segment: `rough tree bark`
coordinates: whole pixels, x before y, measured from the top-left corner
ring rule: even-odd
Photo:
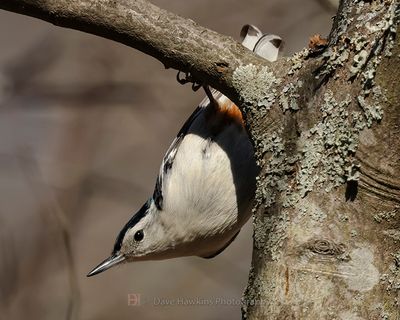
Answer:
[[[272,64],[260,59],[231,39],[196,25],[193,21],[183,19],[141,0],[135,1],[82,0],[73,2],[65,0],[1,0],[0,8],[40,18],[58,25],[92,33],[129,45],[157,58],[166,66],[190,73],[197,82],[207,83],[223,92],[240,106],[244,113],[262,171],[258,181],[254,219],[254,249],[249,281],[244,297],[243,317],[250,319],[400,319],[400,141],[398,137],[400,130],[400,45],[398,36],[400,8],[398,0],[366,1],[342,0],[327,45],[300,52],[290,58],[281,59]]]

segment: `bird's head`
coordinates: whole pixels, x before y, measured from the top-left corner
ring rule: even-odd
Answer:
[[[142,207],[128,222],[121,230],[117,238],[111,255],[90,272],[87,276],[92,276],[102,272],[116,265],[126,262],[146,260],[155,260],[165,258],[169,253],[173,251],[173,241],[169,241],[165,233],[165,226],[161,220],[161,213],[157,209],[152,200],[148,200]]]

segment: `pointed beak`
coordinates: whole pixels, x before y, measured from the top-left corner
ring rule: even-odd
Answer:
[[[87,277],[90,277],[100,273],[124,261],[125,260],[125,256],[121,254],[117,254],[113,255],[102,262],[90,272],[87,275]]]

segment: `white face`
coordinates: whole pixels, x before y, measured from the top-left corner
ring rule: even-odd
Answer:
[[[132,227],[127,230],[123,238],[119,252],[124,255],[127,261],[147,260],[154,259],[160,259],[172,245],[165,236],[165,232],[163,224],[159,223],[159,215],[164,214],[161,212],[157,212],[157,210],[154,206],[150,206],[149,211],[143,218]]]
[[[121,263],[133,261],[163,259],[174,253],[174,246],[172,241],[168,241],[168,237],[165,236],[165,225],[161,221],[162,212],[157,211],[153,201],[148,201],[128,222],[121,230],[116,240],[112,254],[89,273],[88,276],[92,276]]]

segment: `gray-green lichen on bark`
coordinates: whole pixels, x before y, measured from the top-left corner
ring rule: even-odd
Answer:
[[[336,25],[338,30],[332,33],[329,46],[322,53],[314,54],[304,51],[289,59],[289,77],[261,68],[242,66],[234,74],[234,84],[243,89],[243,107],[256,148],[258,162],[262,169],[258,182],[254,223],[254,241],[253,264],[244,298],[243,317],[254,319],[400,319],[400,285],[398,260],[400,219],[386,222],[391,226],[377,226],[373,217],[382,209],[392,212],[399,201],[399,161],[400,143],[392,135],[389,140],[372,133],[376,127],[393,130],[393,121],[399,119],[397,110],[400,100],[387,98],[400,88],[399,84],[388,87],[377,79],[384,73],[381,68],[382,61],[389,61],[393,68],[398,60],[398,41],[399,1],[343,1]],[[374,143],[383,145],[392,162],[384,164],[389,181],[370,178],[369,168],[362,153],[366,146],[365,131],[374,136]],[[246,72],[250,70],[253,75],[260,72],[264,90],[251,90],[247,84],[251,78]],[[383,156],[377,152],[373,155],[378,159]],[[379,160],[375,166],[381,171]],[[373,179],[376,185],[370,183],[368,179]],[[378,191],[382,198],[375,198]]]

